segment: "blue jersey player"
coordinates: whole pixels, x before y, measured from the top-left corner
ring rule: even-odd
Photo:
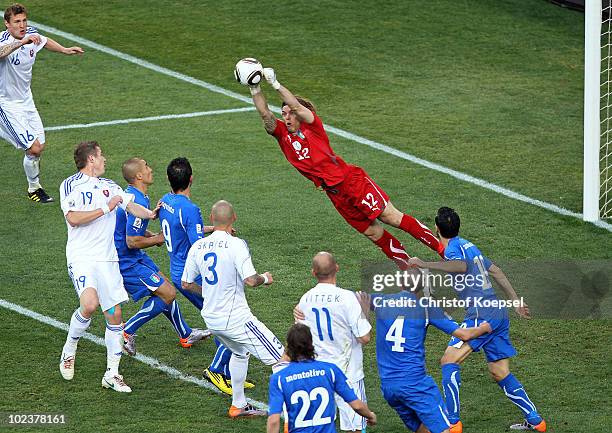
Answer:
[[[376,355],[383,396],[388,403],[398,414],[406,426],[414,432],[448,433],[450,424],[442,396],[433,378],[427,374],[425,356],[425,340],[428,326],[431,325],[462,340],[468,340],[490,332],[491,328],[486,322],[475,328],[463,328],[447,317],[441,309],[431,307],[426,303],[430,298],[419,297],[412,292],[404,291],[393,294],[379,294],[371,296],[359,292],[360,301],[364,310],[373,309],[376,315]]]
[[[410,259],[409,263],[413,266],[448,272],[453,276],[455,290],[460,298],[468,302],[463,326],[476,326],[483,321],[488,321],[494,329],[492,333],[473,340],[467,344],[452,338],[441,361],[443,389],[446,397],[446,404],[452,426],[451,433],[461,433],[459,389],[461,385],[460,372],[460,364],[472,352],[483,351],[487,360],[489,372],[507,397],[521,410],[525,418],[523,423],[511,425],[510,430],[532,430],[543,432],[547,429],[546,424],[529,398],[521,383],[509,370],[509,359],[517,354],[509,337],[509,321],[505,305],[501,304],[495,294],[490,278],[491,276],[500,286],[520,317],[529,319],[530,315],[527,305],[518,296],[503,271],[481,253],[477,246],[465,239],[459,237],[460,219],[455,210],[443,206],[438,211],[435,221],[440,240],[445,247],[445,262],[424,262],[417,258]]]
[[[202,296],[182,288],[181,280],[189,250],[196,241],[213,230],[213,226],[204,226],[200,210],[196,204],[191,201],[192,168],[187,158],[180,157],[172,160],[167,167],[167,175],[172,191],[164,195],[160,201],[159,217],[163,235],[170,260],[170,270],[172,283],[198,310],[202,311],[203,301]],[[232,395],[229,365],[232,353],[215,338],[217,349],[215,356],[209,367],[204,372],[204,377],[224,393]],[[251,388],[255,385],[246,381],[245,388]],[[195,282],[201,286],[201,276]]]
[[[154,234],[147,230],[149,220],[143,220],[123,211],[117,211],[114,240],[119,259],[119,265],[126,290],[134,302],[147,297],[139,311],[127,321],[124,327],[124,351],[131,355],[136,355],[135,333],[141,326],[162,313],[170,320],[178,335],[181,346],[189,347],[195,342],[210,335],[208,331],[190,328],[183,318],[178,304],[175,299],[176,293],[175,289],[143,249],[164,244],[163,234]],[[126,192],[134,195],[134,201],[148,209],[151,204],[146,192],[153,181],[153,170],[142,158],[131,158],[124,162],[122,168],[123,176],[128,183]]]
[[[376,416],[363,401],[359,400],[340,368],[333,364],[315,360],[315,353],[310,328],[302,324],[295,324],[290,329],[287,336],[286,356],[291,360],[285,368],[271,375],[269,387],[269,415],[267,425],[267,433],[280,433],[280,415],[286,405],[288,412],[288,432],[313,433],[336,433],[335,422],[336,406],[334,397],[336,393],[350,405],[355,412],[367,419],[368,425],[376,425]]]

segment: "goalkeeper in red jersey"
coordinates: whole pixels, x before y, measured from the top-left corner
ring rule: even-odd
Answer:
[[[264,67],[263,74],[266,80],[279,94],[282,100],[282,121],[276,118],[270,109],[259,85],[250,86],[253,101],[263,120],[266,132],[276,138],[282,151],[289,162],[304,176],[324,190],[342,217],[353,227],[372,241],[392,260],[402,269],[406,269],[409,257],[402,244],[379,223],[379,221],[405,231],[439,254],[443,254],[443,247],[431,230],[415,218],[400,211],[394,207],[385,191],[376,184],[361,167],[348,164],[332,150],[322,122],[310,101],[296,96],[277,81],[274,69]]]

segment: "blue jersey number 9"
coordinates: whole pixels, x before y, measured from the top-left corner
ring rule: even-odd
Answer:
[[[161,222],[162,233],[163,233],[167,250],[168,252],[172,252],[173,251],[172,247],[172,243],[170,231],[170,226],[167,220],[163,219]]]

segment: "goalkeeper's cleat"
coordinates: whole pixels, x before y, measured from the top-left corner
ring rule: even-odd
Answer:
[[[452,424],[450,425],[449,430],[450,433],[462,433],[463,430],[463,426],[461,421],[456,422],[458,423]]]
[[[232,393],[231,381],[227,379],[224,375],[218,373],[212,372],[207,368],[203,373],[203,378],[207,380],[223,393],[227,395],[232,396],[233,392]]]
[[[526,420],[519,424],[514,424],[510,426],[510,430],[528,430],[532,431],[545,432],[547,431],[547,427],[546,423],[542,418],[542,420],[539,424],[535,425],[530,423]]]
[[[232,405],[229,410],[228,414],[230,418],[244,417],[263,416],[267,416],[267,412],[263,410],[257,408],[247,403],[247,405],[242,408],[238,408]]]
[[[49,196],[42,188],[38,188],[38,189],[32,192],[28,192],[28,198],[33,201],[35,202],[44,203],[49,203],[54,202],[54,198]]]
[[[72,380],[74,376],[75,355],[67,355],[63,352],[62,354],[59,365],[60,372],[62,376],[65,380]]]
[[[107,373],[103,376],[101,384],[103,388],[111,389],[118,392],[125,393],[131,393],[132,391],[130,387],[125,383],[122,376],[118,374],[112,375]]]
[[[136,353],[135,340],[136,335],[134,334],[129,334],[124,331],[123,332],[123,343],[122,348],[123,352],[133,357]]]
[[[195,343],[210,337],[212,333],[209,329],[204,329],[193,328],[191,333],[188,337],[179,339],[180,345],[184,348],[189,348]]]

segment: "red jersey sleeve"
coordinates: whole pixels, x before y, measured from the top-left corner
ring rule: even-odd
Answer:
[[[277,118],[276,119],[276,125],[275,129],[272,133],[271,135],[272,135],[278,139],[287,134],[288,132],[287,128],[283,121],[282,121]]]

